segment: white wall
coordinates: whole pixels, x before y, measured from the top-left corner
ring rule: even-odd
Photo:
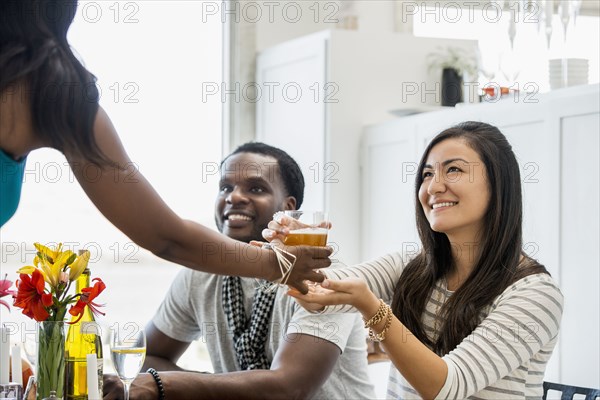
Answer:
[[[343,23],[343,17],[349,13],[358,15],[358,31],[381,33],[389,33],[394,32],[394,18],[395,2],[390,0],[364,0],[358,1],[338,0],[336,1],[288,1],[278,2],[279,6],[273,8],[273,19],[268,18],[268,6],[262,6],[263,16],[256,24],[256,48],[258,52],[276,44],[322,30],[329,29],[335,29],[338,23]],[[243,6],[240,14],[244,15]],[[352,3],[351,7],[344,3]],[[248,8],[248,17],[251,11]],[[300,14],[295,12],[301,10]]]

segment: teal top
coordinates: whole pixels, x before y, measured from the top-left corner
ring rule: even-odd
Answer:
[[[25,166],[26,157],[19,161],[14,160],[2,150],[0,148],[0,227],[13,216],[17,209],[19,203]]]

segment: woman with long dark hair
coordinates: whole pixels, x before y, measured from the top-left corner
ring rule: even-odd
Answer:
[[[167,206],[140,172],[126,168],[132,164],[107,114],[99,105],[99,96],[95,76],[85,68],[74,55],[67,40],[67,32],[75,15],[77,2],[73,0],[2,0],[0,4],[0,173],[1,179],[0,226],[7,222],[17,209],[27,155],[36,148],[49,147],[59,150],[65,155],[78,181],[90,199],[111,222],[139,245],[166,259],[194,269],[225,275],[253,276],[273,280],[281,277],[279,265],[270,251],[233,240],[201,225],[181,219]],[[306,290],[303,279],[323,279],[312,269],[329,266],[330,248],[290,248],[297,257],[294,273],[287,283]],[[91,170],[95,171],[91,180],[86,175]],[[175,161],[177,155],[170,155]]]
[[[541,398],[545,367],[556,344],[563,307],[563,297],[558,287],[543,265],[529,257],[522,251],[522,201],[519,167],[510,144],[497,128],[481,122],[466,122],[446,130],[435,137],[425,151],[419,165],[416,181],[416,220],[422,248],[419,254],[408,261],[403,254],[393,253],[362,265],[326,271],[328,279],[305,295],[289,290],[304,307],[317,311],[328,305],[324,312],[336,312],[357,309],[362,314],[372,339],[380,341],[393,364],[388,385],[388,398],[443,398],[512,399]],[[285,219],[269,224],[271,230],[284,234],[293,221]]]

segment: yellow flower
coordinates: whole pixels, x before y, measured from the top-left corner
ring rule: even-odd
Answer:
[[[47,259],[44,258],[39,261],[38,267],[42,273],[44,280],[48,283],[53,287],[57,287],[59,279],[60,269],[56,274],[54,271],[54,265],[50,263]]]
[[[52,250],[49,248],[37,242],[33,244],[38,251],[38,252],[42,254],[44,257],[49,259],[50,263],[54,263],[61,253],[62,247],[62,243],[59,243],[56,249],[57,250]],[[37,262],[41,261],[37,255],[34,259],[34,263],[37,267]]]
[[[38,243],[34,243],[34,245],[38,251],[38,255],[34,259],[34,265],[40,269],[46,282],[50,284],[53,288],[57,288],[60,283],[62,269],[74,260],[76,256],[72,251],[68,250],[61,252],[62,246],[62,242],[58,245],[56,250],[51,249]]]
[[[36,270],[37,269],[33,266],[22,266],[17,272],[17,273],[22,274],[32,274],[34,270]]]
[[[90,257],[90,252],[86,250],[80,255],[76,258],[74,262],[70,265],[69,280],[73,281],[77,279],[85,269],[87,267]]]

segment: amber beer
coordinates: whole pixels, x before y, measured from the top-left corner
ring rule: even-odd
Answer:
[[[284,244],[290,246],[302,245],[313,246],[326,246],[327,242],[327,236],[328,230],[325,228],[306,228],[290,231],[284,240]]]

